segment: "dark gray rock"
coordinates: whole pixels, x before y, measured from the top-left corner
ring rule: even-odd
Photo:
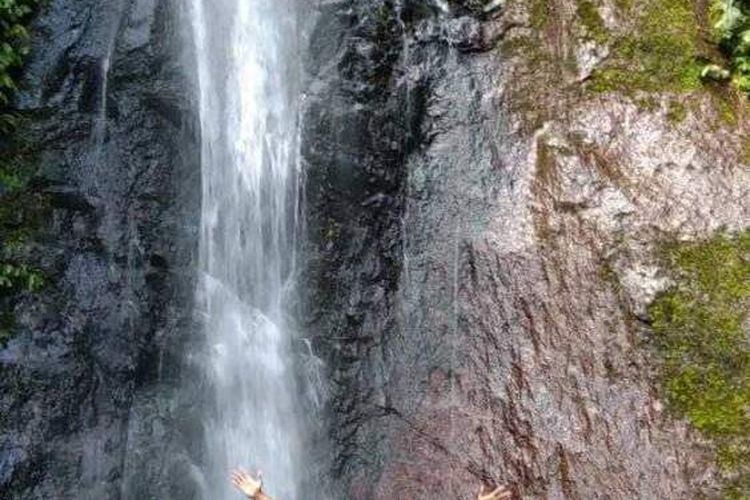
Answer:
[[[40,195],[50,201],[50,210],[33,240],[33,261],[48,272],[50,284],[43,292],[22,297],[16,306],[17,332],[0,355],[0,497],[9,499],[90,498],[121,498],[127,466],[139,473],[139,459],[153,463],[153,450],[142,446],[140,458],[128,453],[138,435],[131,429],[156,425],[170,412],[154,403],[178,375],[182,345],[188,340],[193,277],[191,264],[196,245],[197,197],[200,188],[198,141],[190,84],[183,72],[184,40],[178,2],[57,0],[46,7],[34,24],[34,48],[16,105],[31,117],[26,139],[38,149]],[[153,431],[147,440],[159,439],[160,454],[169,449],[169,438]]]

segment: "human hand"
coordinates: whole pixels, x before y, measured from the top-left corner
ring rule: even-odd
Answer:
[[[242,469],[235,469],[231,475],[231,480],[233,485],[250,499],[257,499],[262,493],[262,483],[260,471],[258,472],[257,479],[254,478],[248,473]]]
[[[510,499],[512,495],[511,491],[504,486],[500,486],[492,491],[488,492],[485,486],[482,486],[478,494],[478,500],[501,500]]]

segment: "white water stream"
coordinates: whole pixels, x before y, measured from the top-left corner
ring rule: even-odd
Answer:
[[[298,475],[303,436],[291,350],[296,338],[285,307],[293,293],[299,174],[298,159],[298,93],[299,73],[295,0],[188,0],[197,55],[202,141],[202,178],[203,186],[200,255],[201,278],[197,297],[204,317],[206,349],[202,362],[213,404],[204,422],[207,455],[202,462],[207,500],[237,499],[227,479],[229,470],[236,466],[261,467],[268,490],[274,497],[290,500],[299,498]]]

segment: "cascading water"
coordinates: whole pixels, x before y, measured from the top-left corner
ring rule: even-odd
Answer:
[[[237,498],[227,480],[229,470],[236,466],[261,467],[267,487],[273,495],[288,500],[298,499],[298,473],[302,437],[291,351],[294,335],[284,307],[293,291],[298,181],[298,85],[296,0],[189,0],[196,48],[202,136],[202,171],[203,191],[200,251],[201,281],[197,300],[202,308],[207,346],[202,361],[212,393],[212,408],[205,417],[206,453],[202,466],[206,486],[205,499]]]

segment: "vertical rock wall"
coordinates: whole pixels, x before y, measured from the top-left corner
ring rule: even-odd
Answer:
[[[658,75],[613,82],[630,52],[619,50],[643,27],[621,9],[644,2],[565,0],[495,1],[331,0],[310,5],[303,143],[308,221],[303,319],[315,352],[324,358],[330,383],[326,424],[315,459],[320,476],[329,476],[334,498],[470,498],[481,480],[510,483],[526,498],[682,498],[717,492],[711,445],[666,409],[657,383],[658,361],[650,354],[647,306],[669,283],[655,252],[662,241],[697,240],[723,228],[739,231],[750,223],[749,180],[741,138],[747,127],[742,108],[725,90],[679,87],[665,66]],[[0,354],[0,494],[4,498],[195,498],[201,486],[190,468],[200,463],[200,432],[189,406],[200,392],[183,361],[190,350],[194,259],[200,179],[189,53],[179,2],[55,0],[35,22],[35,49],[16,103],[31,119],[22,132],[37,146],[39,174],[32,184],[45,213],[27,248],[28,257],[50,277],[45,291],[20,296],[13,311],[18,327]],[[682,34],[667,49],[693,47]]]
[[[55,1],[46,6],[33,26],[33,51],[17,100],[17,107],[30,118],[20,133],[35,147],[39,171],[32,187],[50,206],[29,244],[29,258],[47,274],[49,284],[41,293],[22,296],[14,310],[18,328],[0,356],[0,497],[9,499],[88,498],[120,498],[130,438],[137,439],[132,411],[149,424],[149,438],[166,446],[170,435],[158,417],[152,392],[155,384],[168,385],[175,375],[192,295],[191,257],[195,248],[199,182],[197,135],[190,88],[183,71],[184,35],[177,2],[149,0]]]
[[[312,36],[311,75],[305,138],[310,213],[309,324],[329,370],[333,390],[329,404],[335,476],[341,498],[470,498],[482,480],[511,484],[525,498],[684,498],[717,492],[711,448],[698,433],[666,410],[658,385],[658,360],[650,355],[647,305],[670,281],[659,268],[658,247],[662,242],[705,237],[721,228],[742,229],[750,220],[746,193],[750,182],[737,146],[744,124],[721,122],[721,103],[709,89],[655,88],[653,74],[635,81],[645,89],[593,88],[588,82],[596,68],[618,63],[605,57],[624,36],[650,38],[618,2],[543,2],[326,2]],[[628,8],[654,16],[653,8],[629,1]]]

